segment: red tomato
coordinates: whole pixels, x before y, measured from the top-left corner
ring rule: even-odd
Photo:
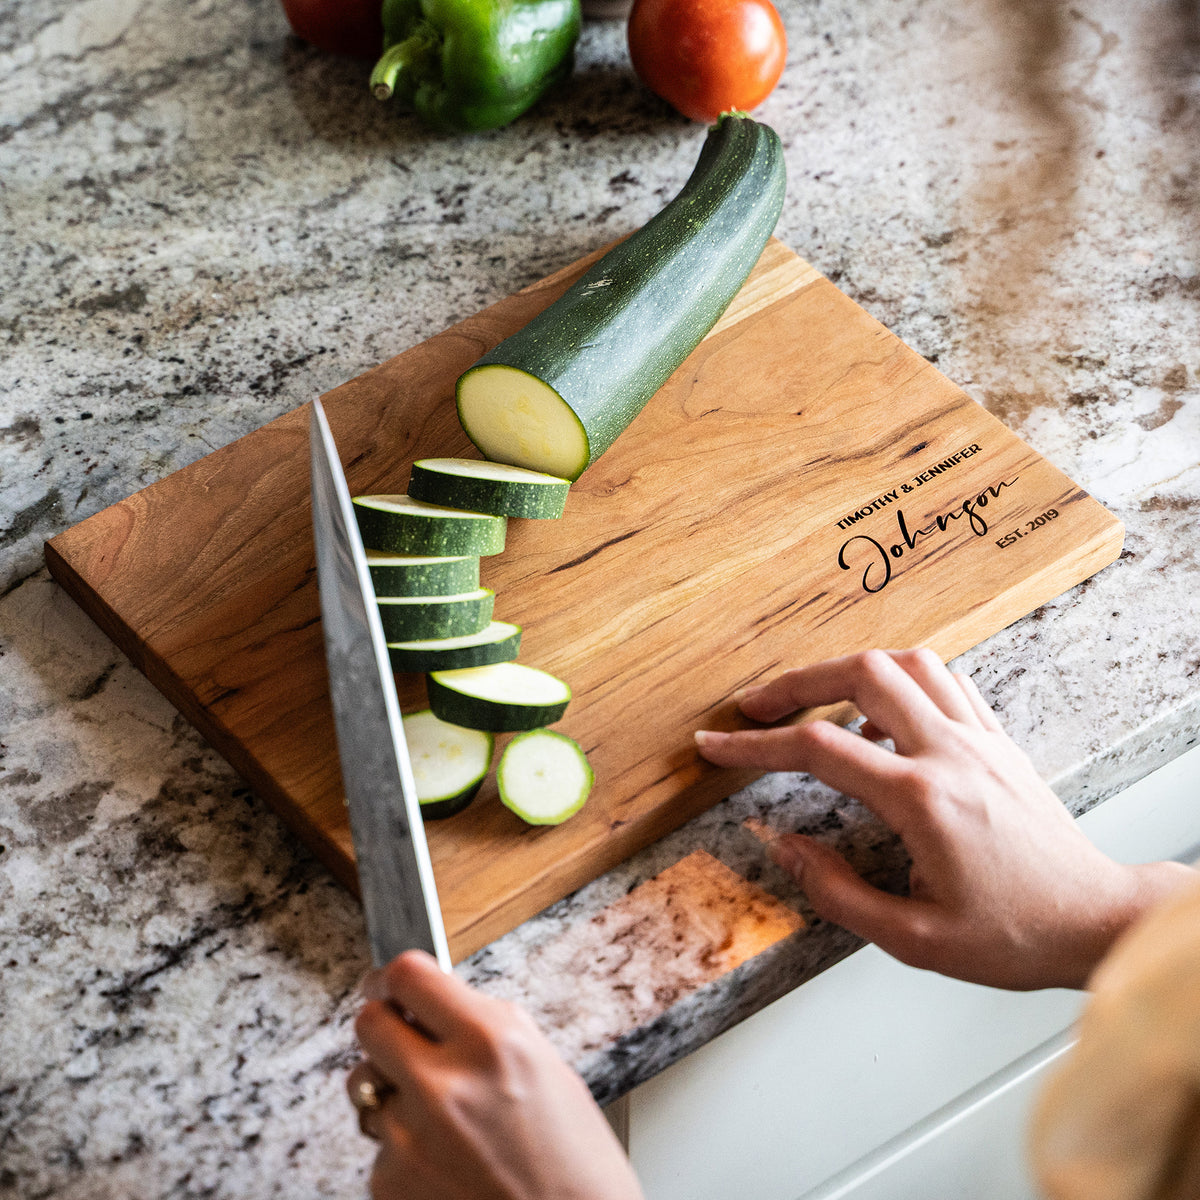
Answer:
[[[778,83],[786,59],[786,34],[778,13],[769,0],[635,0],[628,23],[628,44],[633,67],[643,82],[682,114],[694,120],[713,123],[721,112],[734,108],[748,111],[762,102]]]
[[[381,0],[282,0],[283,9],[294,33],[317,48],[326,52],[373,60],[378,58],[382,52]]]

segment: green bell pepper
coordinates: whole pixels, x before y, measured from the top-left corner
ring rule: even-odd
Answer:
[[[371,74],[370,85],[377,98],[396,98],[435,128],[451,131],[476,131],[506,126],[572,70],[574,47],[581,28],[580,0],[383,0],[384,52]]]

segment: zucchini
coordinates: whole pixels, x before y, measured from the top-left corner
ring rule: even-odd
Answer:
[[[557,301],[485,355],[457,381],[456,396],[459,418],[465,433],[486,458],[574,480],[607,449],[719,319],[754,267],[779,218],[785,191],[785,167],[780,140],[773,130],[742,114],[723,114],[710,130],[692,174],[678,195],[642,228],[602,257]]]
[[[504,547],[507,518],[421,502],[404,495],[370,495],[353,498],[353,506],[364,546],[397,555],[438,556],[477,556],[499,553]]]
[[[509,517],[552,519],[562,515],[571,481],[540,472],[501,463],[459,458],[420,459],[413,464],[408,493],[412,497],[433,503]]]
[[[493,621],[481,631],[474,634],[438,639],[424,639],[390,643],[387,647],[393,669],[397,671],[420,672],[483,666],[515,659],[519,651],[522,628],[505,622]]]
[[[516,736],[504,750],[497,768],[497,783],[502,803],[528,824],[559,825],[583,806],[594,782],[594,773],[581,747],[570,737],[549,729],[536,729]]]
[[[546,672],[510,661],[482,667],[434,671],[426,677],[430,708],[442,720],[472,728],[497,732],[529,730],[553,723],[563,715],[571,697],[571,690],[564,682]]]
[[[490,623],[493,611],[494,593],[489,589],[480,588],[469,592],[448,596],[376,597],[386,642],[403,642],[421,639],[457,637],[479,633]]]
[[[477,793],[488,773],[494,749],[494,738],[490,733],[458,727],[441,721],[428,709],[402,717],[402,721],[422,815],[427,820],[446,818],[464,810]]]
[[[461,557],[439,556],[403,556],[367,549],[366,555],[371,581],[376,595],[395,596],[445,595],[469,591],[479,588],[479,558],[472,556]]]

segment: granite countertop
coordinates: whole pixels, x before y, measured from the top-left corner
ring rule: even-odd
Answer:
[[[690,172],[702,134],[639,87],[628,69],[619,22],[587,25],[572,82],[507,130],[458,141],[430,133],[367,96],[362,65],[325,57],[291,38],[275,0],[0,0],[0,986],[0,1195],[86,1197],[360,1196],[371,1156],[341,1096],[366,949],[359,907],[54,583],[42,565],[43,540],[648,219]],[[791,53],[783,83],[759,112],[784,138],[791,182],[777,235],[1110,508],[1127,525],[1125,551],[1115,564],[959,659],[1071,810],[1084,811],[1193,743],[1200,697],[1197,546],[1200,542],[1200,167],[1196,30],[1180,26],[1186,6],[1087,0],[1079,5],[783,0]],[[769,776],[460,964],[464,979],[525,1003],[602,1099],[611,1099],[852,950],[854,939],[816,920],[743,826],[748,817],[829,836],[875,881],[898,887],[905,870],[893,840],[855,804],[801,777]],[[689,927],[683,956],[666,948],[661,913],[699,877],[713,902]],[[722,936],[747,908],[761,916],[759,941]]]

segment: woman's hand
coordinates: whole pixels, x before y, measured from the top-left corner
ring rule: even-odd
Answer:
[[[717,765],[806,772],[863,803],[900,836],[912,860],[909,897],[890,896],[866,884],[834,850],[812,838],[786,833],[771,844],[771,856],[796,877],[819,915],[873,942],[903,962],[971,981],[1016,989],[1056,986],[1081,987],[1114,940],[1130,923],[1167,893],[1196,876],[1178,863],[1121,866],[1093,847],[1018,747],[1006,736],[969,677],[952,674],[931,651],[872,651],[785,673],[739,697],[741,710],[751,719],[771,723],[806,708],[852,700],[867,719],[862,735],[825,721],[730,733],[698,732],[695,737],[702,755]],[[891,738],[895,753],[877,742]]]
[[[564,1063],[527,1014],[515,1006],[478,993],[452,975],[444,974],[430,956],[413,950],[369,976],[364,989],[368,998],[355,1027],[368,1060],[351,1072],[347,1087],[362,1112],[362,1085],[380,1101],[361,1115],[365,1130],[381,1142],[370,1186],[374,1200],[618,1200],[641,1200],[642,1193],[625,1154],[580,1077]]]

